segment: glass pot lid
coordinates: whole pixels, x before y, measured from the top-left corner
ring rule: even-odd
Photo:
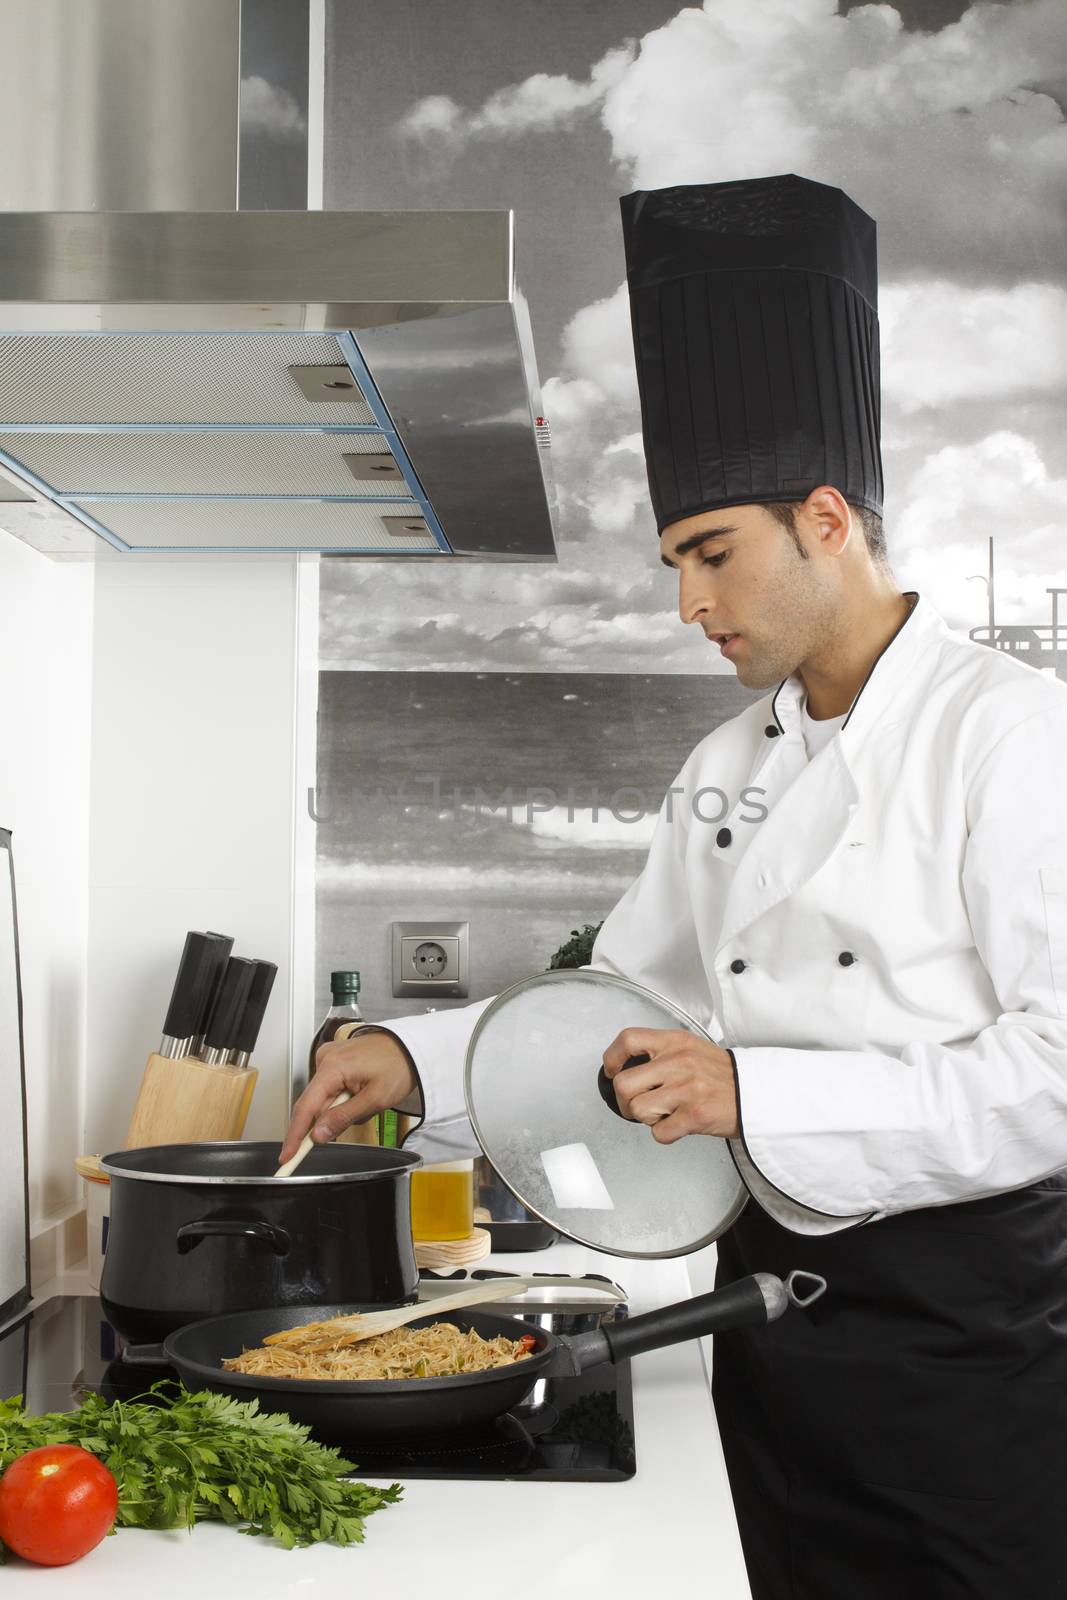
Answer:
[[[623,1028],[684,1029],[703,1039],[710,1037],[696,1021],[667,999],[611,974],[583,969],[550,972],[526,980],[501,993],[481,1014],[468,1048],[465,1075],[466,1104],[476,1136],[493,1167],[523,1205],[572,1240],[615,1255],[637,1258],[685,1255],[713,1241],[738,1217],[748,1196],[724,1139],[693,1134],[668,1145],[657,1144],[648,1126],[626,1120],[606,1104],[597,1082],[604,1051]]]

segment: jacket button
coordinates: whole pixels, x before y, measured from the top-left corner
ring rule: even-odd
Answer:
[[[854,963],[855,959],[854,955],[848,951],[844,951],[838,955],[838,963],[844,967],[847,967]]]
[[[719,830],[716,836],[716,844],[720,847],[726,847],[732,842],[732,835],[729,828],[724,827]]]
[[[772,738],[778,736],[779,732],[780,731],[776,725],[770,725],[765,728],[765,737]]]
[[[730,969],[732,973],[742,973],[746,968],[746,964],[742,959],[738,958],[731,962]]]

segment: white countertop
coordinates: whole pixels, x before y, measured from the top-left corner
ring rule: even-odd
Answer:
[[[344,1549],[326,1545],[286,1552],[266,1538],[250,1538],[216,1523],[166,1533],[123,1529],[70,1567],[44,1570],[11,1559],[0,1577],[4,1600],[33,1600],[69,1593],[85,1600],[189,1600],[189,1595],[230,1600],[388,1593],[420,1584],[436,1600],[505,1595],[512,1600],[610,1593],[612,1600],[649,1600],[665,1582],[724,1600],[750,1600],[701,1344],[694,1342],[636,1357],[632,1368],[637,1460],[635,1478],[621,1483],[408,1480],[402,1501],[368,1518],[365,1544]],[[691,1284],[686,1259],[640,1262],[604,1256],[575,1245],[561,1244],[536,1254],[498,1255],[478,1264],[525,1272],[602,1272],[626,1290],[632,1314],[701,1292],[708,1283]]]

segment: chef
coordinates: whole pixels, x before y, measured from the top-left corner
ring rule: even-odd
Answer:
[[[883,546],[875,223],[841,191],[790,175],[631,193],[621,203],[644,442],[661,559],[678,578],[681,617],[719,643],[746,688],[765,692],[698,744],[665,797],[645,868],[600,928],[591,964],[658,991],[697,1018],[716,1044],[682,1031],[626,1029],[603,1052],[621,1110],[658,1140],[726,1139],[751,1200],[717,1247],[719,1285],[754,1271],[822,1273],[830,1289],[809,1311],[716,1338],[712,1391],[754,1600],[1044,1600],[1067,1593],[1067,690],[1057,680],[952,633],[927,598],[896,588]],[[484,1002],[446,1013],[400,1019],[348,1043],[323,1047],[318,1072],[295,1109],[283,1157],[311,1126],[322,1140],[390,1105],[423,1115],[411,1142],[436,1161],[476,1151],[461,1092],[464,1055]],[[354,1093],[345,1107],[324,1110],[342,1086]]]

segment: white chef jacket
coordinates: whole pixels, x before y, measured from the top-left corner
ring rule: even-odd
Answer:
[[[805,689],[797,673],[707,736],[692,752],[664,799],[644,869],[603,923],[591,966],[629,978],[674,1000],[732,1053],[737,1081],[741,1136],[729,1143],[741,1175],[759,1204],[793,1232],[828,1233],[907,1210],[962,1201],[1028,1185],[1067,1167],[1067,686],[1002,653],[953,634],[930,603],[917,594],[910,614],[874,664],[846,716],[821,723],[805,716]],[[434,1161],[477,1152],[462,1091],[464,1054],[486,1000],[454,1011],[388,1022],[416,1062],[426,1119],[407,1142]]]

